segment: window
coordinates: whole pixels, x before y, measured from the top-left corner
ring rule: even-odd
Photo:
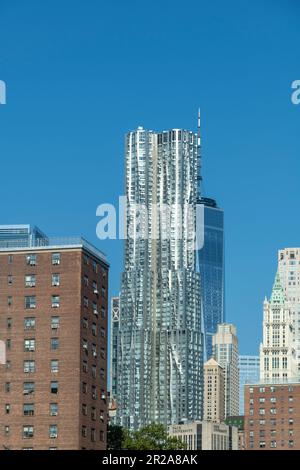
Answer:
[[[89,303],[88,299],[85,295],[83,301],[84,307],[88,307]]]
[[[277,414],[277,409],[275,408],[271,408],[270,411],[271,414]]]
[[[25,299],[25,309],[35,309],[36,307],[36,297],[34,296],[26,296]]]
[[[86,438],[87,436],[87,427],[86,426],[82,426],[82,437]]]
[[[276,448],[277,446],[277,442],[275,441],[271,441],[270,446],[272,448]]]
[[[98,289],[97,282],[95,281],[93,281],[93,290],[94,294],[98,295]]]
[[[57,416],[58,414],[58,404],[56,403],[50,403],[50,416]]]
[[[100,353],[102,359],[106,359],[106,353],[105,348],[101,348]]]
[[[51,329],[53,330],[57,330],[59,328],[60,318],[59,316],[52,316],[51,319]]]
[[[105,329],[102,327],[101,326],[100,333],[101,337],[105,338]]]
[[[264,387],[260,387],[259,390],[260,393],[265,393],[265,388]]]
[[[8,255],[8,263],[11,264],[13,263],[13,255]]]
[[[11,369],[11,361],[7,360],[6,362],[6,366],[5,364],[7,370]]]
[[[265,398],[260,397],[259,399],[259,403],[265,403]]]
[[[84,373],[87,373],[88,371],[88,365],[87,360],[86,362],[84,359],[82,368]]]
[[[103,422],[104,422],[104,419],[105,415],[103,410],[100,410],[100,421]]]
[[[105,307],[101,307],[101,318],[105,319],[106,317],[106,311]]]
[[[89,282],[88,276],[86,276],[85,274],[84,279],[84,284],[87,288],[89,284]]]
[[[253,387],[250,387],[249,389],[249,393],[252,394],[253,394],[254,390]]]
[[[36,286],[36,276],[34,275],[26,275],[25,278],[25,287],[31,287],[31,288]]]
[[[88,319],[87,318],[83,318],[82,323],[83,328],[86,329],[88,328]]]
[[[104,431],[100,430],[100,441],[103,442],[104,442]]]
[[[23,387],[23,395],[29,395],[33,393],[34,393],[35,389],[35,383],[33,382],[24,382]]]
[[[51,394],[58,394],[58,382],[56,381],[51,381],[50,390]]]
[[[96,441],[96,432],[94,428],[92,428],[91,431],[91,441],[94,442]]]
[[[293,440],[289,440],[288,445],[289,448],[293,448],[294,446],[294,441]]]
[[[93,407],[91,409],[91,418],[94,422],[96,419],[96,409],[97,408]]]
[[[35,254],[30,254],[26,256],[26,261],[27,265],[32,266],[36,266],[37,262],[37,255]]]
[[[26,402],[23,406],[23,415],[26,416],[34,416],[35,407],[33,403],[26,404]]]
[[[271,397],[270,400],[271,403],[276,403],[277,401],[276,397]]]
[[[24,351],[26,352],[30,352],[35,351],[35,339],[25,339],[24,342]]]
[[[12,275],[8,275],[7,278],[8,285],[12,285],[13,283],[13,276]]]
[[[100,370],[100,377],[101,379],[105,379],[105,371],[102,367]]]
[[[8,426],[4,426],[4,430],[5,436],[9,436],[10,432],[10,427]]]
[[[96,378],[96,366],[93,365],[92,368],[92,377],[95,378]]]
[[[89,265],[89,257],[86,255],[84,255],[84,263],[85,265]]]
[[[10,404],[5,404],[5,414],[10,414]]]
[[[288,401],[291,402],[293,402],[293,397],[291,396],[290,395]]]
[[[294,409],[293,411],[293,408],[289,408],[288,412],[291,413],[293,413]]]
[[[11,339],[7,339],[6,342],[6,349],[9,350],[11,349]]]
[[[271,388],[270,386],[270,391],[271,393],[275,393],[276,392],[276,388],[272,386]]]
[[[97,273],[98,271],[97,267],[98,268],[96,261],[93,260],[93,272]]]
[[[97,334],[97,327],[96,323],[93,323],[92,326],[92,332],[93,336],[96,336]]]
[[[58,373],[59,368],[58,364],[58,360],[51,360],[51,372],[54,373]]]
[[[82,414],[85,416],[87,416],[88,412],[88,409],[86,404],[82,404]]]
[[[35,330],[35,324],[36,320],[35,317],[27,317],[25,318],[24,319],[24,330]]]
[[[289,419],[289,425],[293,425],[294,423],[293,419]]]
[[[93,312],[97,317],[99,313],[98,310],[97,305],[94,301],[93,303]]]
[[[59,349],[59,338],[51,338],[50,342],[51,346],[51,350],[55,350]]]
[[[7,304],[8,306],[12,306],[13,302],[13,300],[11,296],[8,296],[7,299]]]
[[[26,439],[33,438],[34,436],[34,427],[32,426],[23,426],[23,438]]]
[[[49,428],[49,437],[52,439],[54,439],[58,437],[58,434],[57,425],[50,425]]]
[[[259,421],[261,426],[264,426],[265,424],[265,419],[260,419],[260,421]],[[252,422],[253,424],[253,421]]]
[[[12,318],[7,318],[6,323],[7,328],[10,329],[12,326]]]
[[[24,368],[24,373],[34,373],[35,371],[35,361],[33,360],[26,360],[28,361],[24,361],[24,365],[23,370]]]
[[[60,265],[60,262],[61,258],[60,253],[53,253],[52,256],[52,265]]]
[[[11,391],[11,383],[10,382],[6,382],[5,385],[5,392],[7,393]]]
[[[52,308],[59,308],[60,306],[60,296],[54,295],[52,295],[52,299],[51,304]]]
[[[87,387],[88,389],[87,383],[83,382],[82,385],[82,391],[85,395],[87,392]]]
[[[92,386],[92,399],[96,400],[97,398],[96,386]]]
[[[266,443],[264,441],[260,441],[259,443],[259,447],[261,448],[265,448],[266,447]]]
[[[265,415],[265,409],[261,408],[259,411],[260,416],[261,415]]]
[[[97,349],[96,344],[93,343],[91,347],[92,351],[92,354],[94,358],[97,358]]]
[[[58,287],[60,284],[60,274],[52,274],[52,286],[54,287]]]

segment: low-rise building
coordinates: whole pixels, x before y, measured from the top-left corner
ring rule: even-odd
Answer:
[[[247,385],[245,388],[245,444],[247,450],[300,450],[300,382],[288,383],[264,383]]]
[[[215,423],[207,421],[196,421],[191,423],[169,426],[169,434],[171,437],[175,437],[183,441],[187,446],[187,450],[238,450],[238,428],[234,426],[229,426],[224,423]]]

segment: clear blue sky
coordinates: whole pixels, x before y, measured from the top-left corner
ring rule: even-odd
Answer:
[[[153,129],[165,129],[175,127],[195,128],[197,108],[201,105],[203,120],[203,166],[205,195],[216,198],[226,213],[226,276],[227,320],[237,323],[241,353],[256,354],[261,336],[262,304],[265,293],[269,296],[276,268],[277,248],[300,245],[299,187],[300,175],[300,106],[291,105],[291,82],[300,78],[300,9],[298,0],[216,0],[156,1],[42,0],[0,0],[0,78],[7,82],[7,106],[0,106],[0,154],[1,160],[0,223],[35,223],[50,235],[83,234],[107,253],[111,264],[111,294],[117,294],[123,261],[121,242],[98,242],[95,234],[97,205],[104,202],[116,203],[123,190],[124,176],[123,135],[138,125]]]

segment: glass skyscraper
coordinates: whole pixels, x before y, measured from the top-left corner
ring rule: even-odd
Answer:
[[[205,358],[209,359],[212,355],[212,336],[217,332],[217,325],[225,322],[224,289],[224,215],[223,210],[218,207],[215,200],[203,197],[197,203],[203,206],[204,216],[204,244],[202,249],[198,250],[198,259],[201,282],[201,291],[203,314],[205,345]]]
[[[247,384],[254,384],[259,382],[260,376],[260,360],[259,356],[239,355],[239,378],[240,382],[239,403],[239,414],[244,416],[244,386]]]
[[[121,285],[119,318],[115,330],[120,338],[114,337],[114,343],[119,348],[115,358],[118,362],[113,369],[118,371],[117,377],[112,377],[117,403],[116,423],[131,429],[137,429],[153,422],[167,425],[202,419],[203,365],[200,276],[196,268],[196,253],[194,245],[194,235],[196,231],[196,207],[198,198],[199,136],[187,130],[177,129],[157,133],[139,128],[126,136],[126,190],[127,206],[126,215],[127,237],[125,241],[125,263]]]

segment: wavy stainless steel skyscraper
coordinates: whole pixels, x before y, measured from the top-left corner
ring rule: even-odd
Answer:
[[[125,241],[125,265],[121,285],[119,331],[117,376],[113,378],[117,383],[117,423],[134,430],[152,422],[168,424],[200,419],[202,414],[203,374],[200,287],[199,275],[196,271],[196,252],[194,248],[194,235],[196,228],[197,181],[198,140],[197,134],[186,130],[175,129],[159,133],[140,128],[127,134],[126,141],[126,171],[127,227],[128,237]]]

